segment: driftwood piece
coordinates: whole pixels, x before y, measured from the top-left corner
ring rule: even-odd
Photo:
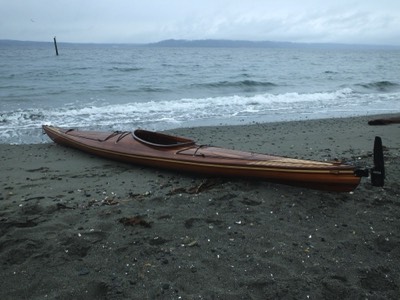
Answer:
[[[396,124],[400,124],[400,117],[391,117],[393,118],[389,118],[375,119],[368,122],[369,125],[383,125]]]

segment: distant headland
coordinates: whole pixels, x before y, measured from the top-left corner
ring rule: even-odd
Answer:
[[[310,48],[343,49],[380,49],[384,48],[393,49],[400,49],[400,46],[382,45],[347,44],[335,43],[299,43],[291,42],[269,41],[259,41],[237,40],[211,39],[192,40],[178,39],[169,39],[151,43],[80,43],[62,42],[61,38],[59,44],[72,45],[105,45],[103,46],[111,45],[126,46],[149,47],[171,47],[214,48]],[[43,46],[49,43],[53,43],[50,38],[48,42],[28,41],[24,41],[0,39],[0,46],[16,46],[20,45]]]

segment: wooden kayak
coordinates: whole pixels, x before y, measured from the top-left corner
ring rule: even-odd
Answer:
[[[227,149],[205,145],[200,145],[191,139],[138,129],[133,132],[118,131],[114,132],[83,131],[72,129],[64,129],[51,126],[43,125],[44,132],[56,143],[75,148],[92,154],[119,161],[173,170],[197,173],[215,176],[237,177],[246,179],[251,178],[327,191],[346,192],[354,190],[360,184],[360,176],[366,175],[359,175],[355,166],[350,165],[339,162],[324,162],[289,158]]]

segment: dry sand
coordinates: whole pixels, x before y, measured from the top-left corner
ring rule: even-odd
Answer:
[[[320,160],[345,159],[361,165],[371,165],[373,140],[376,135],[383,138],[387,171],[386,187],[374,189],[366,178],[353,193],[330,193],[263,182],[201,177],[129,165],[98,158],[50,143],[38,145],[0,145],[1,170],[0,181],[0,286],[0,299],[279,299],[399,299],[400,286],[400,125],[368,126],[369,117],[258,124],[247,126],[191,128],[170,131],[175,134],[193,138],[200,143],[272,154]]]

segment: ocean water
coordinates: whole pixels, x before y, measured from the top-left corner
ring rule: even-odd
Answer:
[[[331,48],[327,47],[267,48],[177,48],[124,45],[98,45],[58,44],[60,56],[56,56],[52,43],[34,44],[0,44],[0,143],[16,144],[49,142],[48,138],[42,134],[41,124],[87,129],[110,130],[132,130],[138,128],[157,130],[194,126],[248,124],[256,122],[267,122],[364,115],[400,112],[400,48]]]

